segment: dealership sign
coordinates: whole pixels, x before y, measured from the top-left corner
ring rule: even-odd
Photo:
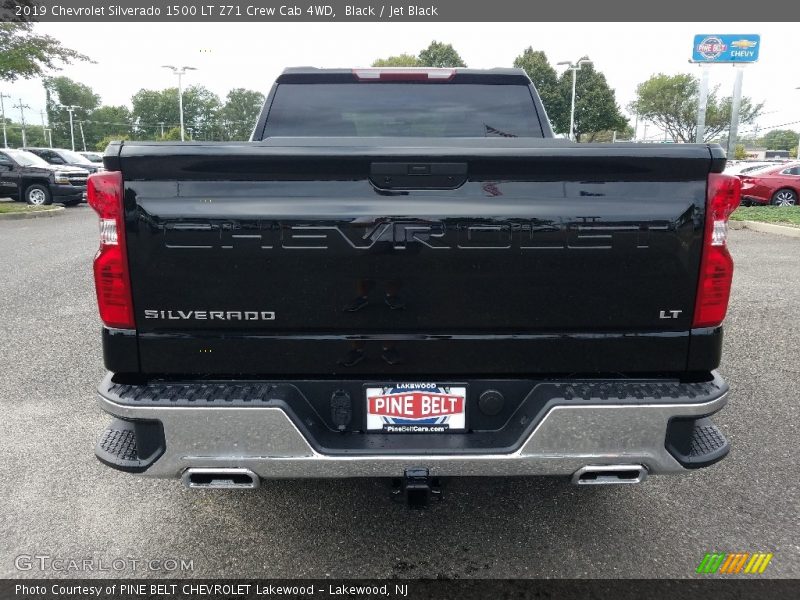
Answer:
[[[692,62],[713,63],[749,63],[758,61],[760,46],[760,34],[717,35],[707,34],[705,35],[695,35],[692,58]]]

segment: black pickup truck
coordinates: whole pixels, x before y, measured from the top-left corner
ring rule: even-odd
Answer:
[[[726,245],[727,218],[739,201],[739,179],[722,174],[726,157],[718,145],[578,144],[555,138],[537,92],[522,70],[325,70],[287,69],[273,86],[249,143],[113,143],[103,157],[106,171],[90,176],[89,201],[101,218],[101,246],[94,264],[107,375],[99,387],[100,406],[114,418],[97,443],[96,455],[110,467],[157,477],[180,477],[189,488],[256,488],[262,479],[290,477],[389,477],[416,503],[437,491],[431,483],[445,476],[558,475],[580,485],[642,482],[649,474],[682,473],[717,462],[728,453],[729,443],[708,417],[725,406],[728,387],[717,372],[733,267]]]
[[[69,207],[79,203],[86,197],[86,187],[89,170],[64,165],[60,166],[51,165],[35,154],[22,150],[7,149],[0,149],[0,197],[9,196],[19,200],[23,200],[32,205],[48,205],[55,201]]]

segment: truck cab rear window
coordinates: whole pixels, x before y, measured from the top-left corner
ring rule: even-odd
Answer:
[[[265,137],[295,136],[324,137],[397,137],[542,137],[542,131],[531,93],[525,85],[442,84],[377,83],[373,84],[282,84],[278,86],[267,120]]]

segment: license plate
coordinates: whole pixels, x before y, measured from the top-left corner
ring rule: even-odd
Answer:
[[[371,431],[381,431],[387,433],[441,433],[466,430],[466,387],[462,385],[453,385],[430,383],[401,383],[366,387],[366,430]]]

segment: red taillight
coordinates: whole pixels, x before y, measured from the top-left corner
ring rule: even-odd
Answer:
[[[116,328],[131,329],[135,327],[123,223],[123,196],[122,173],[114,171],[104,171],[90,175],[87,184],[88,203],[97,213],[100,219],[100,247],[94,259],[94,274],[100,317],[106,326]]]
[[[730,294],[733,272],[733,262],[727,247],[727,226],[729,216],[740,204],[741,181],[738,177],[714,173],[709,175],[708,181],[704,236],[698,288],[693,323],[693,327],[712,327],[721,324],[726,314]]]
[[[427,68],[423,69],[405,68],[366,68],[362,69],[353,69],[352,72],[355,78],[360,81],[449,81],[455,76],[456,70],[452,68]]]

